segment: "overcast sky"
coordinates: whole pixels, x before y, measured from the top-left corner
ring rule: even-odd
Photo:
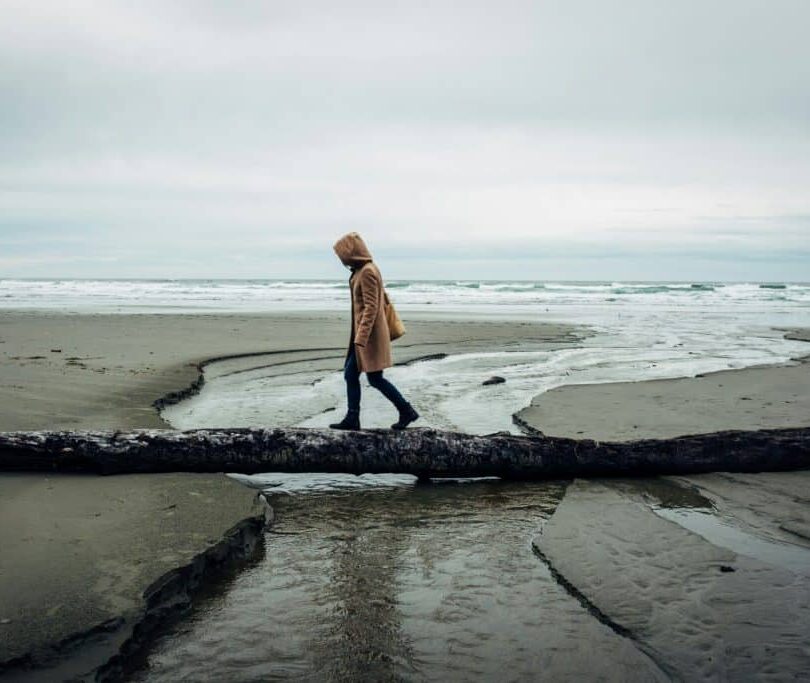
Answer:
[[[193,0],[83,1],[1,0],[0,5],[0,277],[344,277],[330,246],[346,230],[362,232],[389,278],[659,279],[810,280],[810,2],[806,0],[617,0],[384,2]]]

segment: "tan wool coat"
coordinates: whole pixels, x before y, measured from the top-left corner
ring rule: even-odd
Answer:
[[[334,250],[342,262],[353,270],[350,280],[352,311],[351,336],[349,343],[349,351],[354,343],[358,366],[361,372],[375,372],[392,366],[392,354],[389,330],[385,313],[385,296],[383,280],[379,270],[373,261],[370,252],[359,234],[353,232],[345,235],[335,243]]]

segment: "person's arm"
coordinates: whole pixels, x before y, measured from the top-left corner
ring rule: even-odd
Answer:
[[[382,282],[373,268],[365,268],[360,274],[361,295],[363,303],[363,310],[357,328],[355,336],[355,344],[362,347],[366,345],[379,311],[380,291],[382,287]]]

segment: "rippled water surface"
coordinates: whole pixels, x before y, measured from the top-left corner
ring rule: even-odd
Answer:
[[[138,681],[216,680],[527,680],[649,680],[657,677],[654,666],[637,649],[595,618],[556,582],[546,565],[532,553],[530,542],[561,499],[565,486],[558,483],[515,484],[485,482],[461,485],[403,486],[399,488],[274,497],[276,521],[267,534],[264,558],[200,605],[197,609],[155,644],[144,667],[133,676]]]

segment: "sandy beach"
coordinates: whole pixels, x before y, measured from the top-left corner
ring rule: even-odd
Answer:
[[[714,474],[632,481],[575,481],[534,543],[537,553],[571,592],[615,631],[634,641],[669,676],[694,680],[781,680],[805,678],[810,663],[805,638],[810,626],[810,504],[808,471],[752,474]],[[561,387],[536,397],[518,416],[547,435],[619,441],[733,430],[789,428],[810,425],[810,365],[805,358],[789,366],[726,371],[685,379]],[[810,340],[806,329],[787,332],[795,339]]]
[[[7,667],[13,679],[34,680],[62,680],[85,675],[120,651],[126,652],[148,634],[149,621],[183,607],[203,579],[252,557],[261,537],[265,508],[245,488],[224,476],[187,474],[99,476],[87,475],[3,474],[0,478],[1,553],[0,558],[0,634],[0,677]],[[48,673],[35,672],[43,666]]]
[[[626,441],[649,438],[664,438],[729,430],[769,429],[788,428],[810,424],[810,357],[797,360],[789,366],[752,368],[712,373],[692,378],[638,382],[575,385],[560,387],[535,397],[530,406],[519,412],[516,417],[547,435],[608,441]]]
[[[562,585],[616,635],[592,635],[607,651],[620,647],[631,659],[645,662],[639,681],[686,674],[709,679],[769,670],[776,678],[785,671],[766,665],[768,648],[749,651],[751,641],[773,642],[787,670],[796,672],[807,660],[796,641],[808,624],[807,578],[774,550],[786,546],[810,551],[805,474],[745,475],[731,481],[715,475],[668,480],[664,483],[577,482],[569,488],[535,540],[536,551]],[[150,610],[151,588],[175,576],[178,567],[199,565],[234,527],[261,514],[252,492],[219,475],[51,476],[2,474],[0,480],[3,519],[0,566],[0,628],[5,630],[0,661],[17,660],[17,665],[58,666],[61,675],[87,672],[102,663],[126,641],[133,625]],[[153,404],[157,399],[192,386],[210,360],[237,357],[218,367],[240,368],[240,355],[269,354],[282,374],[287,358],[326,371],[340,368],[347,319],[337,314],[233,315],[71,315],[5,312],[0,323],[0,430],[165,428]],[[536,397],[519,418],[548,435],[624,440],[731,429],[806,426],[810,396],[810,365],[798,361],[790,366],[734,370],[687,379],[561,387]],[[589,333],[567,325],[520,323],[507,320],[438,320],[426,316],[410,321],[407,339],[395,349],[397,362],[473,350],[567,348]],[[743,541],[699,528],[692,517],[668,518],[666,510],[693,510],[695,506],[733,517],[743,528]],[[740,618],[750,608],[764,620],[756,629],[728,629],[727,620]],[[677,545],[679,561],[662,574],[658,546]],[[689,605],[696,584],[714,606],[709,612]],[[773,615],[791,608],[784,628],[776,628]],[[740,486],[757,488],[757,500],[739,495]],[[781,588],[772,600],[765,587],[776,582]],[[676,648],[667,640],[672,631],[682,635]],[[653,602],[662,605],[653,619],[646,615]],[[647,539],[643,556],[636,551],[637,538]],[[562,674],[566,662],[556,658],[553,665]],[[792,331],[793,338],[807,339],[807,332]],[[592,521],[581,528],[582,514]]]
[[[72,675],[90,670],[111,656],[125,641],[134,624],[149,610],[148,587],[208,552],[228,530],[256,515],[253,492],[219,475],[164,475],[115,477],[1,474],[0,478],[3,523],[0,534],[0,629],[3,634],[0,663],[17,660],[11,668],[58,665]],[[339,370],[345,347],[334,342],[346,338],[347,317],[335,314],[219,315],[81,315],[5,311],[0,318],[0,430],[167,428],[153,403],[162,397],[186,389],[197,381],[206,362],[240,355],[269,354],[283,366],[286,355],[318,368]],[[397,363],[432,354],[516,346],[564,346],[582,338],[573,326],[456,319],[438,324],[429,316],[409,322],[407,338],[397,346]],[[73,637],[75,644],[58,645]]]
[[[4,311],[0,318],[0,431],[47,429],[118,429],[167,427],[153,406],[154,401],[190,386],[200,375],[200,365],[212,359],[249,354],[277,353],[312,350],[323,366],[340,370],[348,336],[348,316],[335,314],[136,314],[103,314],[83,315]],[[433,353],[454,353],[464,349],[490,349],[569,344],[579,338],[571,325],[438,318],[426,315],[408,320],[408,335],[396,344],[395,361],[402,362]]]
[[[810,626],[810,540],[787,532],[766,533],[764,525],[798,516],[807,521],[809,472],[750,475],[705,475],[674,481],[670,479],[629,481],[575,481],[534,543],[537,553],[573,595],[583,602],[600,620],[646,653],[670,678],[688,680],[803,680],[809,668],[806,635]],[[717,479],[740,495],[733,506],[718,492]],[[750,500],[751,490],[758,491],[759,501]],[[752,512],[760,524],[751,524]]]

